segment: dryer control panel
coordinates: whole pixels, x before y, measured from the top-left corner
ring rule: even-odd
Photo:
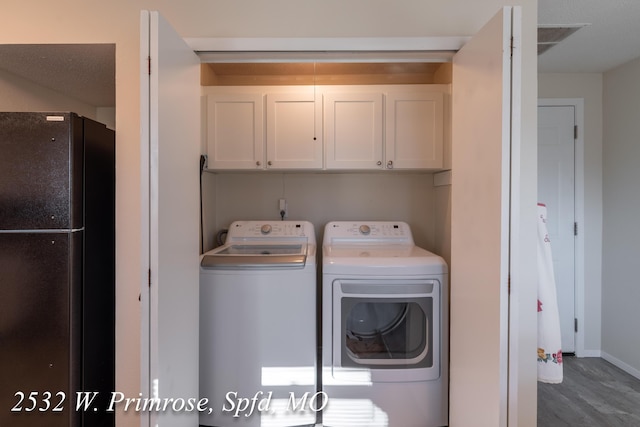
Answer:
[[[407,223],[403,222],[379,221],[356,221],[352,222],[346,221],[337,221],[328,223],[325,230],[324,242],[330,244],[344,241],[379,242],[396,243],[413,244],[413,240],[410,228]]]

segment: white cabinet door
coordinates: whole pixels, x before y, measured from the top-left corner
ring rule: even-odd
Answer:
[[[262,169],[264,164],[264,156],[263,97],[261,93],[222,93],[209,95],[207,105],[207,150],[209,167],[213,169]]]
[[[157,12],[142,11],[141,16],[141,140],[142,210],[141,231],[142,247],[141,296],[142,313],[141,352],[142,398],[196,398],[198,394],[199,276],[199,205],[198,201],[201,109],[199,80],[200,60],[183,40]],[[198,425],[198,411],[140,411],[141,424],[157,426]]]
[[[385,168],[390,169],[437,169],[443,167],[443,141],[444,115],[443,92],[420,91],[402,92],[390,91],[386,98],[386,113]]]
[[[322,168],[322,107],[321,97],[317,97],[315,91],[311,90],[307,92],[291,93],[273,93],[267,94],[267,136],[266,149],[267,168],[282,169],[297,169]]]
[[[341,93],[328,93],[324,95],[324,143],[327,169],[382,169],[383,161],[383,93]]]

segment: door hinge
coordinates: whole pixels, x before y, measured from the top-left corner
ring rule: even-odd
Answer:
[[[576,318],[574,318],[574,332],[578,333],[578,319]]]
[[[578,138],[578,126],[576,125],[574,125],[574,139],[577,140]]]
[[[508,293],[510,296],[511,286],[510,275],[508,275],[508,281],[507,279],[508,289]]]
[[[511,58],[513,58],[514,44],[514,37],[512,36],[510,40],[510,54]]]
[[[578,226],[577,222],[574,222],[574,236],[577,236],[578,234]]]
[[[148,273],[148,287],[151,287],[151,271],[149,268]]]
[[[151,75],[151,58],[149,55],[147,59],[148,63],[148,75]]]

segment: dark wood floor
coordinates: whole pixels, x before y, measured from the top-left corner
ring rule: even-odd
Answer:
[[[640,426],[640,380],[630,375],[601,358],[579,358],[566,355],[563,359],[563,382],[559,384],[550,384],[538,383],[538,427],[578,426],[583,427],[629,427]]]

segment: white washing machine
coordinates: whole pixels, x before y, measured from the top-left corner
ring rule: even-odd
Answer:
[[[230,226],[224,245],[202,255],[200,274],[200,397],[209,399],[208,410],[200,412],[200,425],[221,427],[238,426],[294,426],[315,424],[316,412],[300,406],[306,392],[310,398],[316,391],[317,351],[316,330],[316,243],[313,225],[305,221],[237,221]]]
[[[326,394],[328,403],[322,412],[322,425],[336,427],[360,426],[377,427],[432,427],[448,425],[448,276],[446,264],[442,258],[415,245],[408,224],[401,222],[331,222],[325,226],[323,244],[322,317],[322,391]]]

